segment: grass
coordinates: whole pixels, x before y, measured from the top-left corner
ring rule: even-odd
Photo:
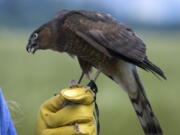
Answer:
[[[60,54],[56,52],[48,51],[39,51],[34,56],[27,53],[24,46],[27,44],[27,40],[30,33],[29,31],[11,30],[2,30],[0,33],[0,86],[3,90],[6,99],[15,101],[19,103],[24,113],[23,118],[16,125],[18,134],[34,134],[36,125],[36,116],[39,106],[46,100],[62,89],[67,87],[69,83],[69,80],[78,78],[80,74],[80,69],[77,63],[65,54]],[[180,40],[178,37],[178,33],[171,32],[170,34],[164,33],[150,33],[138,32],[145,41],[148,46],[148,50],[147,52],[150,59],[164,70],[168,78],[167,81],[157,79],[152,74],[139,70],[144,85],[153,108],[161,124],[165,134],[179,135],[180,131],[178,125],[180,125],[180,85],[179,87],[180,79],[180,64],[179,60],[180,56],[180,48],[179,44]],[[101,135],[130,135],[134,134],[143,135],[143,133],[132,107],[126,94],[114,83],[103,75],[101,75],[97,82],[99,89],[98,97],[97,98],[100,110],[101,130]],[[22,118],[17,114],[16,118]]]

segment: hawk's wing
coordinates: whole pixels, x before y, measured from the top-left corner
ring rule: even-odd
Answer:
[[[132,36],[125,30],[119,32],[111,33],[105,33],[101,30],[96,29],[92,29],[87,32],[80,31],[76,31],[76,34],[81,37],[88,40],[87,41],[93,40],[94,41],[98,43],[98,45],[100,45],[107,49],[110,54],[114,56],[120,57],[123,59],[136,62],[141,62],[144,60],[145,56],[145,47],[143,43],[139,40]],[[91,41],[90,45],[92,43]],[[91,38],[89,39],[87,38]]]
[[[146,49],[145,45],[142,40],[135,35],[134,32],[125,25],[113,18],[109,15],[99,12],[91,11],[72,11],[67,14],[66,15],[64,22],[64,27],[68,28],[69,29],[78,36],[83,39],[91,45],[108,56],[117,57],[134,64],[146,70],[151,70],[149,71],[155,72],[161,75],[162,76],[164,76],[161,70],[149,61],[146,56]]]
[[[101,51],[102,51],[102,47],[108,50],[109,54],[112,55],[118,55],[122,57],[131,61],[138,62],[142,62],[144,59],[146,55],[145,56],[145,51],[146,49],[144,43],[133,33],[131,29],[114,19],[110,16],[101,12],[85,11],[77,12],[77,11],[73,14],[66,18],[65,23],[67,23],[68,27],[80,37],[87,41],[90,44]],[[103,53],[107,54],[107,51]]]

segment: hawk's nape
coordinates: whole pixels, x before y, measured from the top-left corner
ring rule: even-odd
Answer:
[[[151,71],[151,72],[160,76],[165,79],[166,78],[162,70],[154,64],[149,60],[146,54],[146,47],[144,43],[140,38],[136,36],[132,29],[112,17],[111,15],[96,11],[84,11],[66,10],[58,12],[55,18],[54,18],[34,31],[29,40],[29,45],[28,43],[27,49],[29,52],[33,52],[39,49],[49,49],[60,52],[65,52],[72,56],[72,55],[77,57],[81,68],[83,72],[88,75],[94,67],[101,72],[108,76],[126,91],[132,103],[145,134],[146,135],[163,135],[160,125],[157,119],[154,114],[138,75],[136,70],[136,66],[137,66],[147,71]]]

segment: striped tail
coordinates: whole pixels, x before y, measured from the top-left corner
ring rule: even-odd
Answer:
[[[138,93],[136,98],[133,98],[129,97],[135,110],[142,127],[144,131],[145,135],[163,135],[163,133],[161,129],[160,125],[155,115],[154,114],[150,104],[145,94],[144,88],[143,87],[138,76],[137,72],[134,72],[134,76],[138,87]]]

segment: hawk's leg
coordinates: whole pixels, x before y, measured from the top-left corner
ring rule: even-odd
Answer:
[[[90,81],[90,77],[89,74],[87,74],[86,75],[83,71],[78,81],[74,80],[71,80],[70,82],[70,86],[69,87],[71,88],[78,87],[82,86],[80,84],[85,74],[86,76],[87,76]]]
[[[102,72],[99,70],[98,69],[94,77],[92,78],[91,78],[89,73],[87,74],[83,72],[82,73],[78,81],[72,80],[70,82],[70,88],[78,87],[82,86],[80,84],[85,74],[87,76],[88,80],[95,82],[100,74]]]
[[[79,84],[81,82],[84,76],[85,74],[90,81],[90,75],[89,75],[91,72],[92,66],[89,62],[85,61],[78,57],[78,59],[80,66],[82,70],[82,74],[78,82]]]
[[[78,81],[78,84],[80,84],[85,74],[83,71]]]
[[[72,88],[80,87],[80,84],[75,80],[71,80],[70,83],[69,87]]]
[[[93,79],[91,79],[95,82],[99,76],[101,72],[102,71],[98,70],[97,71]]]
[[[95,82],[99,76],[101,72],[100,70],[96,70],[98,71],[96,72],[94,77],[90,76],[89,72],[88,74],[85,74],[89,81],[93,80],[91,81]]]

